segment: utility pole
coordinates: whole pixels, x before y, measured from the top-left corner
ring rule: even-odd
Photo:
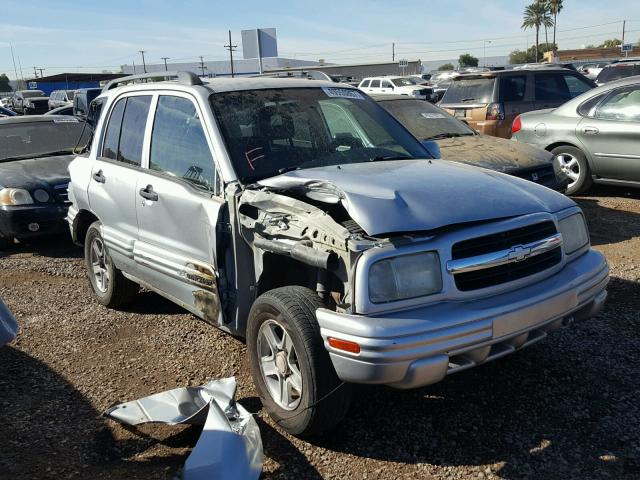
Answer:
[[[43,75],[43,70],[45,69],[41,68],[38,68],[38,69],[40,72],[40,76],[41,78],[45,75]]]
[[[147,52],[143,50],[138,51],[140,52],[142,57],[143,69],[144,73],[147,73],[145,59],[144,54]]]
[[[625,36],[626,24],[626,20],[623,20],[622,37],[622,45],[626,44],[625,43]],[[625,52],[625,59],[628,55],[628,52]]]
[[[204,65],[203,56],[200,56],[200,66],[202,73],[203,78],[205,76],[205,72],[204,72],[207,67]]]
[[[132,61],[133,69],[133,73],[135,76],[136,72],[136,69],[135,60]]]
[[[167,63],[167,59],[168,61],[169,57],[161,57],[161,58],[164,62],[165,67],[165,71],[168,71]]]
[[[10,43],[11,54],[13,63],[14,70],[16,81],[17,82],[19,78],[18,75],[15,60],[13,48],[12,44]]]
[[[38,78],[37,71],[37,67],[35,66],[32,67],[34,71],[34,78]]]
[[[237,45],[233,45],[232,43],[231,36],[231,32],[230,29],[228,32],[229,36],[229,43],[228,45],[224,45],[224,48],[229,50],[230,56],[231,77],[233,78],[234,76],[234,68],[233,57],[233,53],[237,47]]]
[[[395,62],[395,43],[396,42],[392,43],[392,62]]]

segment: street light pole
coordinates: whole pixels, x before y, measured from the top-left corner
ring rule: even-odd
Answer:
[[[491,44],[492,43],[491,40],[483,40],[483,47],[484,53],[483,51],[484,61],[483,59],[484,67],[488,66],[487,65],[486,58],[486,47],[487,43]]]

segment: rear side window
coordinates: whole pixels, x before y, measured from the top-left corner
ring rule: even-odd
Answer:
[[[185,98],[170,96],[160,96],[158,103],[154,121],[150,153],[150,169],[167,173],[185,180],[197,186],[211,191],[215,190],[215,172],[213,159],[207,142],[201,120],[193,102]]]
[[[493,96],[496,77],[486,77],[482,78],[461,79],[452,81],[450,86],[442,99],[442,104],[455,103],[490,103],[494,101]]]
[[[597,82],[602,83],[611,82],[620,79],[625,78],[636,75],[640,75],[640,65],[635,65],[614,64],[604,68],[600,73],[597,78]]]
[[[524,100],[526,91],[526,75],[519,75],[517,76],[507,76],[502,78],[500,82],[500,93],[501,101],[506,102],[515,102]]]
[[[569,94],[568,88],[561,75],[551,73],[547,74],[535,74],[535,95],[536,101],[552,101],[556,102],[569,100],[571,98]]]
[[[371,83],[371,88],[379,88],[380,86],[380,80],[372,80]]]
[[[582,78],[578,76],[568,74],[564,74],[563,77],[566,83],[570,98],[574,98],[586,92],[592,88],[592,86]]]
[[[596,105],[608,94],[603,92],[603,94],[597,95],[588,100],[583,103],[578,107],[577,112],[579,115],[587,117],[589,116],[593,116],[593,110]]]
[[[628,121],[636,122],[640,121],[640,88],[635,86],[620,89],[611,94],[597,109],[595,115],[596,118],[607,120]]]
[[[127,98],[122,124],[117,160],[126,163],[139,166],[141,164],[144,133],[151,100],[151,96],[133,96]]]
[[[118,101],[115,105],[110,116],[105,135],[102,152],[102,157],[110,159],[116,160],[117,156],[121,125],[126,103],[126,98],[118,100]]]

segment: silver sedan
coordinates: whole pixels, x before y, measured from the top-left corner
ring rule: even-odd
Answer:
[[[555,109],[534,111],[520,115],[513,122],[513,139],[546,149],[558,156],[563,170],[570,179],[567,194],[583,193],[594,183],[601,183],[640,187],[640,76],[635,76],[599,87],[575,98]]]

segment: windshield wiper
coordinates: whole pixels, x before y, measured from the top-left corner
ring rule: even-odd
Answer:
[[[478,99],[475,98],[464,98],[460,101],[463,102],[468,102],[473,101]]]
[[[433,140],[449,138],[453,138],[465,136],[470,136],[475,134],[472,133],[442,133],[423,139],[426,140]]]
[[[415,159],[415,157],[404,155],[379,155],[381,156],[376,156],[369,159],[370,162],[393,160]]]

